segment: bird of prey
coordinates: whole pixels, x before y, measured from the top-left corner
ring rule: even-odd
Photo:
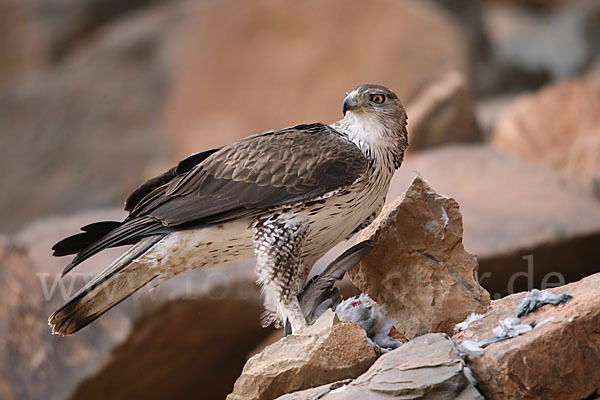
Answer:
[[[343,102],[343,118],[333,124],[311,123],[257,134],[220,148],[193,154],[168,171],[144,183],[126,198],[125,209],[129,214],[122,222],[106,221],[84,226],[82,232],[58,242],[53,248],[55,256],[76,255],[64,270],[63,275],[88,258],[107,248],[132,244],[128,250],[80,290],[48,319],[54,334],[69,335],[84,327],[150,281],[161,281],[187,270],[210,267],[256,257],[257,282],[261,285],[266,312],[262,326],[289,321],[293,333],[307,324],[297,297],[314,263],[335,245],[368,225],[382,209],[393,172],[401,165],[407,144],[406,113],[396,94],[380,85],[362,85],[348,91]]]

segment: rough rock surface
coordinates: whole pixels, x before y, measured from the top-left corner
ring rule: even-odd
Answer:
[[[462,142],[475,142],[482,141],[482,135],[475,117],[473,100],[469,85],[464,75],[456,71],[451,71],[441,79],[429,85],[411,102],[406,106],[407,112],[410,117],[409,142],[409,151],[413,151],[449,143]]]
[[[476,254],[479,262],[479,278],[481,283],[495,298],[535,287],[545,288],[575,281],[598,271],[598,261],[600,257],[600,204],[588,188],[576,181],[543,167],[534,166],[516,157],[502,153],[487,145],[454,145],[410,154],[393,179],[388,199],[393,199],[405,191],[415,174],[421,174],[440,193],[447,194],[458,201],[464,222],[464,246]],[[533,256],[532,263],[523,258]]]
[[[203,149],[219,146],[256,132],[297,124],[317,121],[330,122],[341,118],[341,103],[345,91],[356,85],[367,82],[383,84],[393,89],[406,104],[424,87],[451,70],[458,70],[468,75],[469,61],[467,46],[458,26],[448,14],[434,4],[417,0],[397,1],[377,0],[366,2],[360,0],[304,1],[293,5],[275,0],[265,0],[249,3],[243,0],[227,0],[205,4],[189,22],[190,29],[184,49],[185,57],[169,107],[169,136],[173,137],[176,156],[187,156],[191,149]],[[414,45],[418,36],[419,46]]]
[[[185,7],[158,6],[134,13],[98,28],[84,46],[77,47],[60,61],[0,87],[0,126],[4,127],[0,140],[0,169],[9,171],[0,181],[0,216],[3,222],[0,231],[9,232],[21,227],[37,217],[121,204],[127,193],[142,182],[156,162],[167,158],[160,112],[168,92]],[[63,5],[76,7],[67,0]]]
[[[536,93],[525,95],[513,103],[500,117],[493,132],[492,144],[501,150],[518,156],[533,163],[549,167],[566,173],[585,182],[590,182],[592,178],[600,176],[600,86],[586,80],[577,80],[564,82],[544,88]]]
[[[453,343],[444,334],[428,334],[416,338],[393,351],[384,355],[374,363],[368,371],[356,379],[350,382],[338,382],[282,396],[278,400],[306,400],[313,399],[340,400],[371,399],[375,400],[396,399],[416,400],[421,399],[442,399],[483,400],[482,396],[469,381],[465,374],[465,365]]]
[[[365,331],[356,324],[340,322],[330,309],[318,319],[315,323],[299,333],[286,337],[267,347],[260,353],[250,358],[244,367],[241,375],[235,383],[233,392],[226,398],[229,400],[270,400],[287,393],[316,386],[341,379],[354,378],[366,371],[375,360],[375,350],[367,343]]]
[[[417,177],[412,182],[405,194],[386,206],[377,220],[360,234],[358,241],[370,239],[375,242],[375,249],[347,274],[357,287],[379,303],[388,306],[388,318],[397,319],[396,328],[409,339],[430,332],[452,332],[454,325],[473,312],[484,312],[489,302],[489,295],[477,282],[478,263],[475,256],[464,249],[462,242],[462,219],[457,202],[451,198],[439,195],[425,182]]]
[[[0,350],[0,399],[103,399],[109,397],[117,399],[140,398],[189,398],[190,394],[204,395],[208,398],[224,398],[231,390],[249,352],[271,332],[259,327],[259,316],[263,309],[253,278],[244,268],[203,274],[188,274],[167,282],[152,291],[142,290],[75,335],[68,337],[53,336],[47,324],[48,315],[59,307],[67,297],[93,275],[92,271],[105,266],[121,249],[101,253],[60,281],[57,277],[69,258],[55,258],[50,255],[50,244],[93,220],[120,217],[121,211],[105,211],[64,219],[54,218],[40,222],[11,239],[0,237],[0,291],[4,296],[0,306],[0,331],[3,335]]]
[[[600,286],[600,273],[552,290],[555,295],[566,290],[574,299],[564,305],[555,306],[546,305],[526,316],[521,317],[521,323],[528,324],[534,321],[540,325],[529,332],[517,337],[492,344],[484,348],[483,355],[468,357],[468,363],[478,382],[478,387],[487,399],[579,399],[586,398],[600,389],[600,298],[597,291]],[[515,309],[525,297],[526,293],[519,293],[492,302],[490,309],[483,318],[472,323],[468,329],[454,336],[459,343],[466,339],[481,340],[491,335],[492,330],[499,320],[515,314]]]

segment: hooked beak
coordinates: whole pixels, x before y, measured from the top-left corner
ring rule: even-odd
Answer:
[[[357,92],[355,91],[350,92],[345,98],[343,102],[343,115],[345,116],[348,111],[351,110],[358,108],[358,99]]]

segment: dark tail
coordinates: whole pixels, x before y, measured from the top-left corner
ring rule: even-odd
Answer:
[[[100,222],[88,225],[81,228],[84,232],[66,238],[57,243],[52,247],[54,256],[60,256],[72,254],[77,254],[63,271],[62,276],[66,274],[79,264],[99,252],[107,248],[135,244],[143,238],[159,234],[164,228],[161,223],[151,218],[142,217],[122,222],[108,221]]]
[[[149,250],[162,239],[165,235],[157,235],[142,239],[117,259],[102,273],[91,281],[80,290],[59,309],[50,316],[48,321],[53,333],[65,336],[72,334],[86,326],[107,311],[119,303],[152,280],[157,276],[155,271],[147,264],[137,261],[139,257]]]
[[[81,228],[83,232],[66,238],[55,244],[52,248],[54,257],[64,256],[78,253],[84,250],[121,225],[121,222],[115,221],[103,221],[87,225]]]

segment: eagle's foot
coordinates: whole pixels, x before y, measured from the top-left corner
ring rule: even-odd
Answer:
[[[292,312],[288,314],[285,320],[291,327],[291,333],[298,332],[305,327],[306,327],[307,323],[298,303],[296,300],[297,309]]]
[[[284,323],[283,332],[283,337],[285,337],[292,334],[292,330],[291,325],[289,321],[290,320],[286,318]]]
[[[305,317],[301,309],[298,300],[294,297],[285,302],[278,307],[278,315],[283,323],[284,333],[284,337],[298,332],[306,326],[307,322]]]

